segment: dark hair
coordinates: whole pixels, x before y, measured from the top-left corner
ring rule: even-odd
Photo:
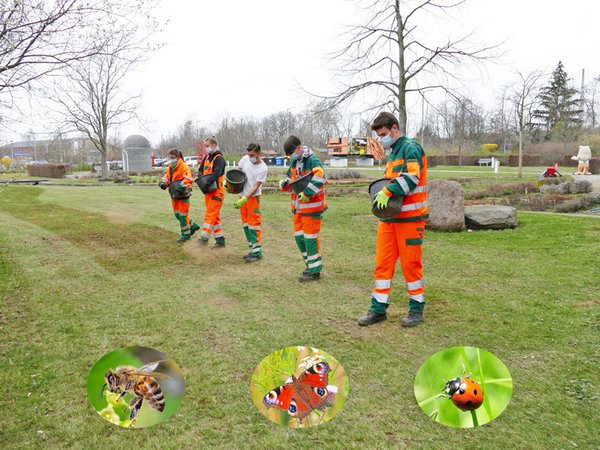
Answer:
[[[384,127],[391,129],[393,125],[399,126],[399,122],[397,118],[391,113],[387,112],[381,112],[373,121],[371,128],[374,132]]]
[[[294,135],[290,135],[286,140],[284,143],[283,147],[286,155],[291,155],[296,148],[297,146],[301,145],[301,142],[299,138]]]
[[[260,152],[261,150],[261,146],[258,144],[254,143],[250,143],[247,148],[247,150],[248,152],[253,151]]]
[[[168,154],[171,155],[175,156],[178,158],[183,159],[183,155],[181,151],[180,150],[176,148],[173,148],[169,150]]]
[[[212,144],[218,145],[216,138],[213,136],[206,138],[205,141],[210,142],[208,143]]]

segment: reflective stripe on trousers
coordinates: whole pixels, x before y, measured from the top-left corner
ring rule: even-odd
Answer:
[[[189,237],[190,233],[190,229],[192,222],[188,214],[190,206],[189,200],[176,200],[172,198],[171,200],[174,214],[177,219],[179,223],[180,227],[181,236],[185,237]]]
[[[424,303],[424,287],[422,263],[422,253],[421,244],[425,225],[423,221],[392,223],[380,222],[377,235],[376,265],[374,273],[374,288],[371,295],[377,301],[381,303],[387,303],[391,292],[391,282],[394,276],[397,261],[399,257],[405,280],[409,298],[420,303]]]
[[[320,235],[321,219],[308,216],[302,216],[295,212],[293,216],[294,234],[296,243],[302,255],[306,265],[310,273],[320,273],[322,269],[322,262],[320,250]]]
[[[204,222],[201,235],[203,239],[208,239],[213,232],[215,238],[224,237],[221,226],[220,213],[223,203],[223,195],[220,195],[218,191],[209,194],[205,194],[205,201],[206,209],[204,218]],[[213,197],[220,198],[217,200]]]
[[[246,239],[251,250],[250,254],[255,255],[261,255],[261,248],[262,236],[261,223],[260,198],[254,197],[249,197],[247,201],[240,209],[240,214]]]

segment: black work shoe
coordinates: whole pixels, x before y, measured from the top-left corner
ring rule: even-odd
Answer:
[[[307,268],[303,271],[303,275],[307,275],[311,273],[310,272],[308,268]]]
[[[193,224],[190,230],[190,236],[192,236],[194,235],[196,231],[200,230],[200,226],[197,224]]]
[[[225,246],[225,239],[223,238],[217,238],[215,244],[210,248],[224,248]]]
[[[320,279],[320,273],[312,273],[308,272],[310,273],[303,273],[298,279],[299,282],[308,282],[318,280]]]
[[[204,247],[208,246],[208,239],[201,238],[197,240],[199,245]]]
[[[180,237],[175,241],[178,243],[184,243],[190,240],[189,238]]]
[[[422,312],[409,311],[407,315],[403,319],[401,322],[401,326],[404,327],[413,327],[417,325],[423,321],[423,316]]]
[[[244,257],[245,262],[248,263],[256,262],[261,260],[262,259],[262,255],[246,255],[246,257]]]
[[[383,321],[387,319],[387,315],[385,312],[379,313],[369,310],[366,315],[358,319],[358,325],[362,326],[366,326],[374,324]]]

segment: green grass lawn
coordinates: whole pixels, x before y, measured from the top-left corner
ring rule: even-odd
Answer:
[[[424,247],[427,307],[425,323],[413,330],[399,327],[408,301],[399,269],[392,294],[389,321],[367,328],[358,327],[355,320],[368,309],[374,262],[376,224],[366,197],[348,196],[331,198],[322,229],[324,276],[320,282],[304,286],[295,280],[304,268],[293,241],[287,195],[271,194],[263,197],[264,261],[247,266],[239,261],[247,249],[232,197],[226,198],[222,217],[228,245],[224,250],[199,249],[193,241],[182,247],[176,245],[177,227],[167,194],[157,188],[115,185],[87,187],[49,186],[9,186],[0,190],[0,353],[2,358],[0,447],[5,448],[447,448],[597,448],[600,348],[600,219],[519,213],[520,226],[514,230],[454,233],[426,232]],[[185,372],[186,393],[179,411],[163,424],[144,430],[121,429],[102,420],[86,400],[86,378],[93,364],[108,351],[130,345],[153,347],[173,358]],[[309,429],[292,430],[273,424],[254,408],[248,387],[255,366],[273,350],[295,345],[310,345],[332,354],[343,366],[350,380],[350,392],[344,408],[330,422]],[[433,353],[457,344],[489,350],[504,362],[513,377],[513,398],[504,413],[489,424],[467,431],[434,424],[417,406],[412,385],[419,366]],[[201,195],[193,196],[191,215],[201,222]]]

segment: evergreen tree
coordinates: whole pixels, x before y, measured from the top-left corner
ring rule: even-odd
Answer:
[[[569,79],[561,60],[559,62],[557,68],[553,71],[551,80],[549,85],[542,88],[538,97],[540,108],[534,111],[534,117],[541,119],[546,130],[546,139],[553,138],[561,140],[565,144],[571,139],[576,138],[577,133],[581,127],[582,122],[581,115],[583,111],[580,106],[581,100],[574,97],[578,94],[577,90],[569,86]]]

